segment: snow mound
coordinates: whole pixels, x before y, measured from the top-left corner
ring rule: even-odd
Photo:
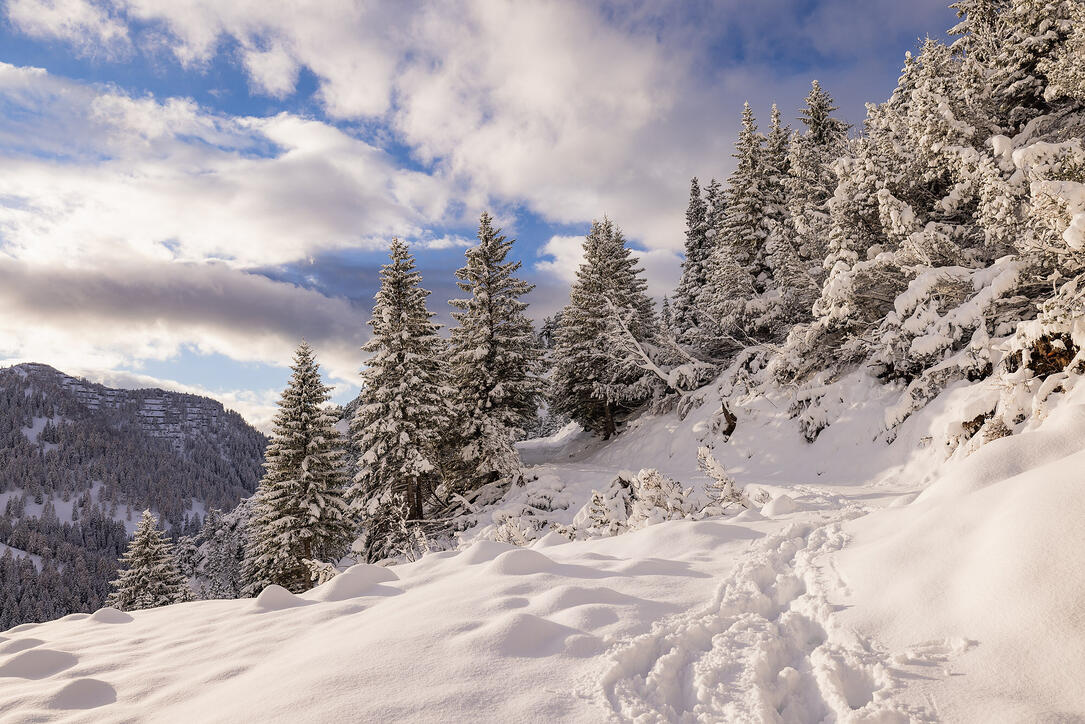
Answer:
[[[535,615],[523,613],[516,613],[499,618],[470,634],[472,645],[492,651],[496,655],[504,657],[541,657],[553,655],[563,650],[567,638],[581,634],[578,630]]]
[[[79,663],[77,657],[70,653],[48,649],[31,649],[15,655],[0,667],[0,677],[11,677],[29,679],[40,679],[52,676]]]
[[[44,643],[42,640],[34,638],[27,638],[25,639],[17,639],[6,641],[0,645],[0,655],[5,655],[17,653],[40,645]]]
[[[307,605],[311,603],[280,586],[272,584],[266,587],[255,600],[255,608],[260,611],[275,611]]]
[[[518,576],[552,571],[557,564],[550,558],[543,554],[533,550],[525,549],[515,549],[503,553],[495,558],[488,568],[491,573]]]
[[[775,497],[761,509],[762,516],[773,517],[793,513],[798,509],[793,498],[785,494],[782,494]]]
[[[480,540],[463,551],[458,557],[461,563],[469,565],[473,565],[492,561],[500,555],[508,551],[517,550],[517,547],[508,543],[504,543],[488,540]]]
[[[340,601],[373,593],[373,589],[382,583],[398,580],[398,576],[388,568],[380,566],[364,564],[360,564],[351,567],[333,578],[329,581],[313,589],[304,595],[305,599],[316,601]]]
[[[120,624],[131,622],[133,619],[131,615],[111,607],[105,607],[97,611],[89,616],[89,620],[97,623]]]
[[[852,544],[836,557],[836,565],[854,594],[843,620],[861,631],[875,632],[888,647],[909,652],[903,659],[921,668],[935,665],[955,675],[929,687],[945,720],[1070,720],[1085,709],[1085,693],[1079,685],[1081,664],[1085,659],[1085,582],[1076,551],[1085,550],[1085,499],[1080,472],[1085,466],[1085,419],[1080,408],[1048,421],[1043,430],[999,439],[955,464],[911,505],[886,508],[851,523]]]
[[[106,682],[95,679],[84,678],[74,680],[60,689],[50,702],[50,708],[67,710],[76,709],[91,709],[107,705],[115,702],[117,697],[116,690]]]

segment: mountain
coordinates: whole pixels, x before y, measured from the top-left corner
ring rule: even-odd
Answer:
[[[209,398],[157,389],[125,390],[114,389],[69,376],[43,364],[24,364],[0,371],[0,490],[10,497],[15,490],[27,493],[39,506],[45,497],[61,498],[64,503],[77,498],[79,508],[89,503],[107,509],[114,517],[118,511],[152,508],[169,527],[178,529],[210,507],[231,508],[253,492],[259,480],[266,438],[238,415]]]
[[[252,493],[259,481],[266,438],[235,412],[208,398],[156,389],[130,390],[113,389],[65,374],[46,365],[29,363],[0,370],[0,543],[4,549],[0,561],[0,624],[9,625],[100,607],[139,511],[150,507],[172,534],[196,533],[209,508],[231,509]]]

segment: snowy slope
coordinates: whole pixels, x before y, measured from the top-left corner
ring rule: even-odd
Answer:
[[[9,630],[0,644],[0,719],[46,721],[329,721],[333,720],[490,721],[975,721],[1057,719],[1085,709],[1080,689],[1084,580],[1065,551],[1081,549],[1082,506],[1076,471],[1085,460],[1085,410],[1071,394],[1036,428],[947,460],[946,439],[986,393],[978,385],[953,387],[902,426],[891,446],[878,431],[895,394],[856,377],[844,381],[857,401],[811,445],[784,413],[786,400],[760,396],[738,406],[740,426],[728,444],[706,437],[716,397],[681,422],[672,416],[642,416],[611,444],[586,439],[573,429],[520,447],[538,480],[508,494],[506,503],[544,490],[557,504],[552,521],[568,522],[590,494],[620,471],[651,465],[696,486],[695,447],[707,441],[742,484],[777,496],[761,510],[721,519],[673,521],[615,537],[572,542],[551,533],[525,549],[484,539],[494,529],[484,521],[464,534],[464,547],[388,568],[357,566],[299,598],[273,587],[256,600],[198,602],[130,614],[107,610]]]

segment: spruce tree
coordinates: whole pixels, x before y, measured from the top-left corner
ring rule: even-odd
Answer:
[[[322,382],[312,348],[303,340],[295,353],[291,377],[280,399],[272,436],[265,455],[265,473],[257,491],[253,518],[248,525],[245,567],[246,592],[254,595],[268,585],[277,584],[293,592],[300,592],[312,587],[306,560],[336,561],[344,553],[354,531],[343,497],[346,482],[342,439],[335,427],[335,419],[328,406],[330,388]]]
[[[621,231],[608,219],[594,222],[584,244],[584,258],[570,292],[570,302],[563,311],[554,354],[555,364],[552,382],[552,409],[559,414],[566,414],[586,429],[608,438],[617,432],[616,414],[644,403],[650,395],[643,372],[630,367],[615,348],[610,335],[615,314],[620,316],[625,328],[638,340],[653,339],[657,331],[652,301],[648,296],[642,270],[626,245]]]
[[[420,287],[421,278],[406,244],[394,238],[390,250],[391,262],[380,270],[380,285],[371,321],[372,337],[362,349],[371,354],[364,369],[362,398],[351,424],[352,435],[360,455],[350,497],[352,506],[362,515],[366,531],[369,558],[382,558],[391,524],[385,512],[403,505],[412,520],[423,519],[425,499],[438,485],[438,448],[448,423],[447,397],[452,392],[444,387],[445,367],[441,360],[442,344],[425,302],[430,292]]]
[[[111,582],[113,591],[106,600],[106,605],[122,610],[131,611],[157,607],[185,601],[190,598],[187,582],[181,573],[172,546],[157,527],[157,519],[149,510],[145,510],[138,524],[127,550],[119,561],[123,567],[117,579]]]
[[[763,291],[768,281],[769,272],[765,249],[765,241],[768,235],[764,189],[763,136],[758,133],[754,115],[748,101],[744,106],[741,125],[733,156],[736,160],[736,166],[728,180],[727,199],[727,210],[722,231],[722,239],[737,262],[749,270],[757,291]]]
[[[769,287],[771,294],[766,303],[759,326],[766,329],[769,338],[778,339],[785,335],[789,326],[807,319],[818,290],[799,254],[795,235],[788,212],[788,192],[790,129],[782,123],[778,107],[772,105],[771,124],[764,149],[762,181],[763,185],[764,213],[768,235],[765,242],[765,255],[770,278]]]
[[[662,331],[666,334],[673,335],[676,333],[673,311],[668,296],[664,295],[661,303],[660,322]]]
[[[711,249],[709,237],[708,208],[696,176],[691,182],[689,203],[686,214],[686,235],[681,279],[675,291],[672,309],[673,325],[677,339],[684,344],[695,344],[704,321],[699,297],[708,282],[708,266]]]
[[[763,290],[769,279],[765,244],[768,234],[762,185],[762,136],[758,134],[751,106],[746,102],[742,116],[742,124],[735,148],[736,167],[729,178],[724,197],[723,217],[715,217],[720,226],[715,230],[713,255],[709,272],[712,317],[714,326],[709,352],[718,356],[742,343],[748,337],[750,316],[747,307],[755,295]]]
[[[829,216],[827,205],[838,183],[832,165],[846,150],[848,125],[831,114],[837,109],[830,95],[815,80],[800,112],[800,119],[806,128],[805,133],[793,135],[789,150],[787,195],[789,214],[800,258],[806,261],[820,262],[826,258],[829,231]]]
[[[471,489],[518,473],[521,461],[512,444],[536,416],[541,385],[539,377],[540,350],[536,347],[531,323],[525,313],[527,304],[521,300],[534,286],[514,276],[521,266],[520,262],[506,260],[513,243],[494,228],[491,215],[483,213],[480,220],[477,245],[466,252],[467,264],[456,272],[458,287],[470,297],[449,301],[458,311],[452,315],[459,325],[452,330],[449,348],[449,380],[453,391],[452,423],[454,452],[451,464],[457,488]]]

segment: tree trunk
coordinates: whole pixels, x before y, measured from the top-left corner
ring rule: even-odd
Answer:
[[[616,426],[613,415],[613,411],[609,402],[604,402],[604,431],[603,440],[609,440],[616,432]]]

